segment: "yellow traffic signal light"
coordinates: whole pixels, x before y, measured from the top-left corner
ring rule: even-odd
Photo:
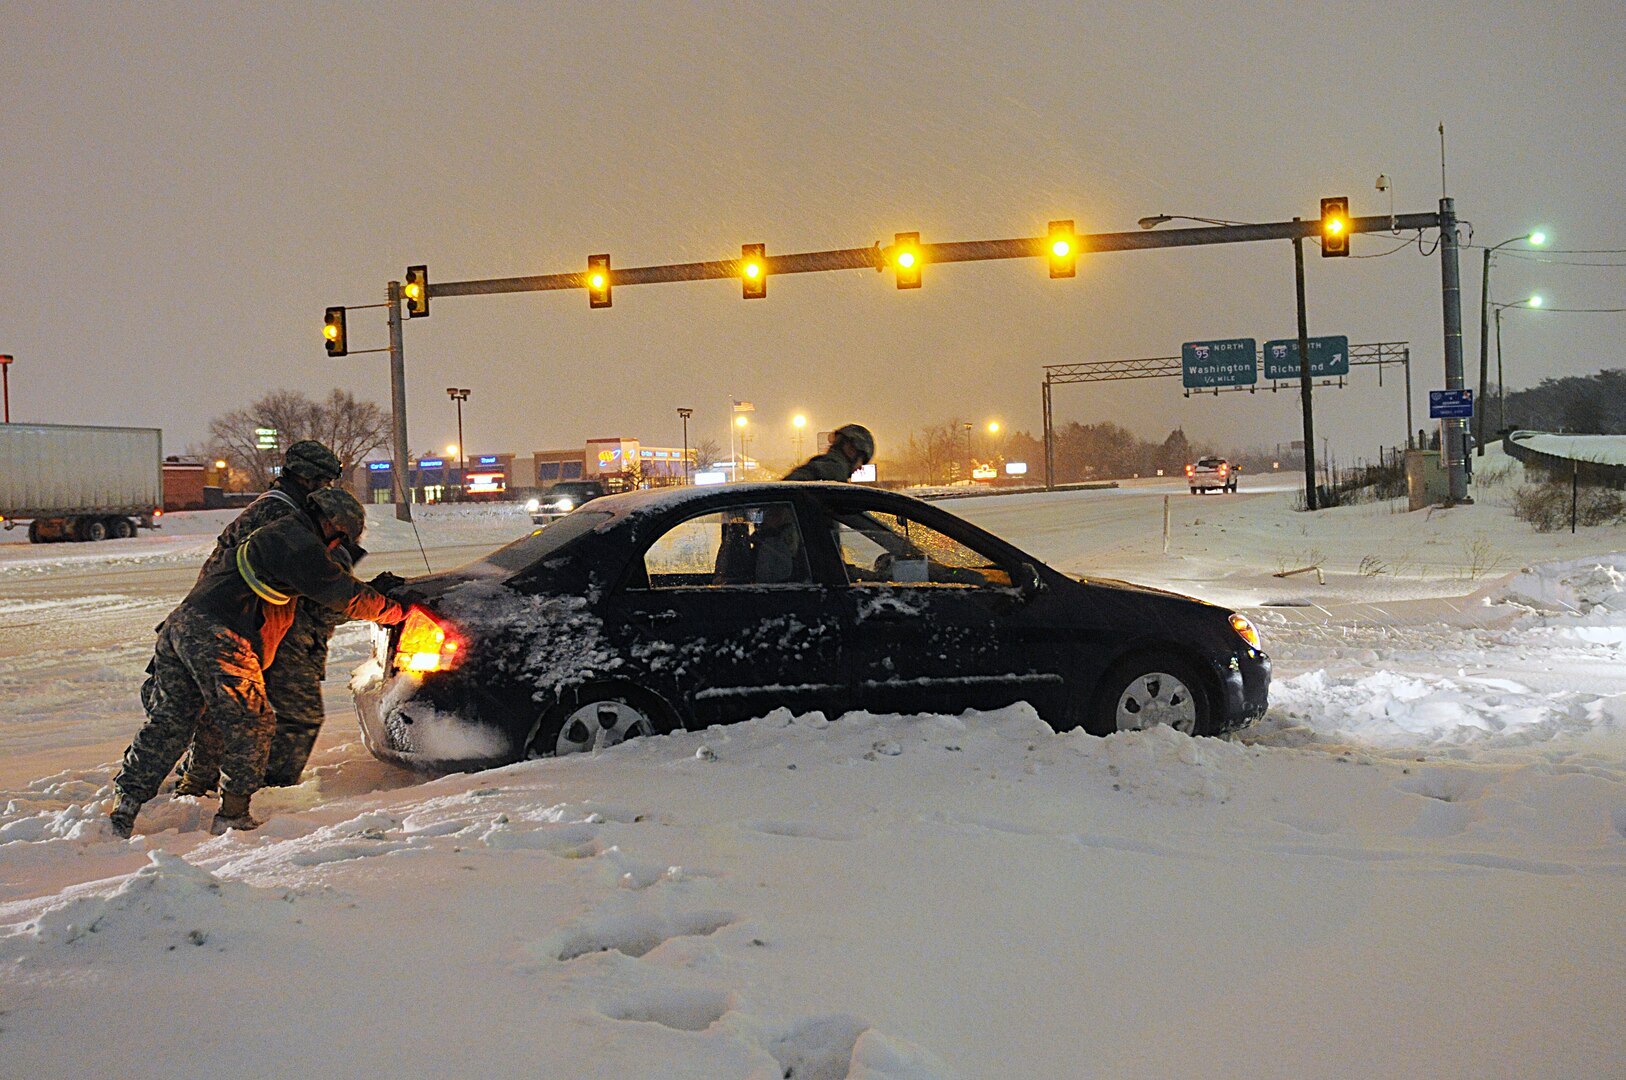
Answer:
[[[427,268],[424,264],[407,267],[405,284],[401,290],[406,303],[408,317],[427,317],[429,313],[429,284]]]
[[[921,270],[923,259],[918,232],[896,233],[894,245],[888,250],[888,259],[894,271],[897,289],[920,288],[922,283]]]
[[[742,295],[744,299],[765,298],[767,293],[767,269],[764,243],[742,245],[741,271]]]
[[[1347,197],[1321,199],[1322,257],[1343,257],[1349,255],[1349,201]]]
[[[327,354],[331,357],[341,357],[347,355],[346,307],[326,307],[324,334]]]
[[[1078,241],[1072,220],[1063,220],[1049,222],[1046,248],[1050,278],[1070,278],[1075,276],[1078,250]]]
[[[609,254],[589,255],[586,281],[591,308],[606,308],[612,306],[612,286]]]

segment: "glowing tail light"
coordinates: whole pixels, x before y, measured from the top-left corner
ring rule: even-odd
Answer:
[[[1223,476],[1227,474],[1228,470],[1228,465],[1221,465],[1218,470],[1219,474]]]
[[[1192,476],[1194,473],[1194,466],[1189,464],[1185,466],[1185,472],[1188,476]]]
[[[413,606],[403,624],[394,661],[395,669],[423,673],[448,670],[456,666],[460,658],[462,643],[449,624],[437,619],[421,607]]]

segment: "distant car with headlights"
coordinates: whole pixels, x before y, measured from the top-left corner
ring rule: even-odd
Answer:
[[[1184,467],[1191,493],[1197,494],[1218,489],[1222,493],[1235,493],[1237,489],[1237,480],[1240,469],[1231,465],[1226,459],[1215,457],[1206,457]]]
[[[430,771],[477,768],[604,747],[630,738],[746,720],[783,706],[795,712],[952,713],[1028,702],[1056,731],[1081,727],[1099,735],[1163,722],[1198,736],[1229,731],[1265,713],[1271,666],[1252,624],[1241,614],[1185,596],[1115,581],[1071,577],[939,507],[891,492],[834,483],[766,483],[645,490],[607,496],[459,570],[416,578],[397,594],[411,605],[405,621],[375,634],[373,653],[351,680],[365,745],[380,759]]]
[[[542,496],[527,501],[527,509],[534,524],[548,524],[569,513],[589,501],[606,495],[607,491],[603,484],[597,481],[563,481],[551,485]]]

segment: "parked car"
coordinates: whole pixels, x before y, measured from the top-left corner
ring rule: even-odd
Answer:
[[[1234,467],[1225,459],[1216,457],[1205,457],[1192,464],[1188,464],[1185,469],[1191,494],[1196,494],[1216,489],[1223,493],[1237,491],[1237,481],[1240,468]]]
[[[553,484],[538,498],[527,501],[527,509],[535,524],[548,524],[569,513],[589,501],[606,495],[607,491],[603,484],[597,481],[564,481]]]
[[[1233,730],[1265,712],[1271,664],[1245,616],[1189,597],[1115,581],[1071,577],[938,507],[894,493],[834,483],[765,483],[647,490],[607,496],[459,570],[417,578],[404,588],[411,607],[404,623],[375,633],[374,652],[351,680],[365,744],[380,759],[431,771],[476,768],[609,746],[628,738],[745,720],[782,706],[797,712],[952,713],[1029,702],[1056,731],[1082,726],[1097,735],[1163,722],[1199,736]]]

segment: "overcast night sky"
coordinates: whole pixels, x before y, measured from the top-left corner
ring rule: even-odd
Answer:
[[[1258,222],[1317,216],[1321,196],[1350,195],[1357,216],[1390,211],[1374,180],[1388,174],[1397,213],[1434,212],[1441,192],[1439,121],[1446,123],[1449,193],[1481,246],[1544,227],[1558,249],[1626,249],[1626,23],[1618,0],[1553,5],[1172,3],[885,4],[46,4],[8,0],[0,13],[5,119],[0,126],[0,352],[10,353],[14,421],[162,426],[169,453],[202,439],[209,418],[283,386],[320,396],[336,385],[388,404],[385,356],[326,357],[319,334],[325,305],[376,303],[409,263],[428,263],[432,281],[578,271],[590,252],[609,251],[617,266],[738,257],[740,243],[766,242],[770,254],[862,246],[916,229],[926,242],[1040,235],[1051,218],[1074,218],[1082,232],[1127,231],[1157,212]],[[456,432],[446,385],[472,389],[465,416],[470,453],[565,447],[610,434],[676,444],[678,405],[696,409],[690,438],[723,435],[730,396],[755,401],[764,457],[789,456],[791,412],[805,410],[819,429],[856,419],[875,428],[885,458],[911,431],[956,415],[1038,431],[1042,364],[1175,354],[1186,339],[1294,334],[1292,247],[1282,242],[1087,257],[1074,280],[1051,281],[1037,259],[927,267],[924,289],[900,293],[889,277],[861,270],[774,278],[767,301],[743,303],[734,281],[617,288],[613,309],[593,312],[580,292],[441,299],[405,328],[411,449],[442,447]],[[1429,388],[1443,386],[1440,267],[1431,232],[1422,249],[1387,235],[1354,237],[1355,259],[1325,260],[1306,247],[1310,333],[1411,342],[1419,427]],[[1176,379],[1059,388],[1057,421],[1113,419],[1157,440],[1174,426],[1223,446],[1270,445],[1299,437],[1296,393],[1183,397]],[[1622,315],[1509,312],[1502,322],[1509,386],[1618,366]],[[1626,270],[1619,254],[1497,258],[1491,295],[1509,301],[1539,290],[1558,308],[1626,307]],[[1406,434],[1401,377],[1365,369],[1343,390],[1317,391],[1317,430],[1340,456],[1370,455]],[[1465,357],[1477,379],[1480,250],[1462,258]],[[352,349],[385,345],[382,311],[351,312]]]

